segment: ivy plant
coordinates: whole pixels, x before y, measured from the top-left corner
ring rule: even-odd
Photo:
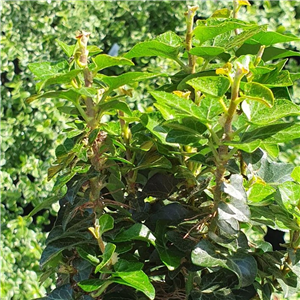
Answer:
[[[238,20],[238,12],[242,5],[251,5],[248,1],[234,1],[232,11],[226,8],[215,11],[209,19],[193,22],[198,6],[189,6],[186,15],[186,33],[183,38],[170,30],[152,39],[138,43],[122,56],[111,56],[101,53],[101,49],[88,43],[91,32],[78,31],[75,46],[56,40],[67,58],[59,61],[32,63],[29,67],[37,80],[36,93],[27,99],[28,103],[38,99],[57,98],[65,102],[61,110],[70,117],[65,141],[56,148],[56,160],[48,172],[49,179],[55,178],[54,195],[33,210],[31,215],[59,200],[60,207],[56,222],[48,237],[40,262],[43,271],[42,282],[52,274],[57,274],[56,288],[42,299],[190,299],[271,299],[273,292],[282,292],[287,299],[299,290],[300,264],[300,167],[278,162],[279,145],[300,138],[300,125],[296,118],[288,118],[300,115],[300,107],[293,102],[291,91],[294,82],[300,78],[300,73],[291,74],[285,67],[288,57],[300,55],[298,51],[284,49],[276,44],[300,40],[297,36],[268,31],[267,26]],[[163,71],[158,73],[134,71],[135,58],[157,56],[174,62],[179,68],[174,74]],[[286,240],[281,251],[273,251],[271,244],[255,236],[266,231],[266,226],[286,232]],[[152,101],[144,112],[136,109],[133,103],[140,97],[138,86],[143,81],[152,82],[146,96]],[[124,69],[118,76],[109,76],[105,71],[116,65]]]

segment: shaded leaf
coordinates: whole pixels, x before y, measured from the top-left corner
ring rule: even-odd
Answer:
[[[140,240],[144,241],[149,242],[154,245],[155,245],[155,240],[156,240],[154,236],[147,226],[146,225],[137,223],[133,225],[133,226],[126,230],[120,233],[114,238],[114,242],[122,242],[134,240]]]

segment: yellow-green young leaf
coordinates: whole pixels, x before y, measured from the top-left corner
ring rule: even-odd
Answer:
[[[296,166],[298,167],[295,167],[291,174],[291,176],[293,179],[294,180],[299,183],[300,183],[300,166]]]
[[[253,101],[257,101],[262,103],[268,107],[272,107],[274,103],[274,96],[271,90],[265,86],[259,83],[253,82],[248,82],[250,83],[246,83],[243,87],[244,91],[244,93],[242,97],[244,99],[248,99]]]
[[[217,10],[212,14],[211,18],[229,18],[231,13],[231,12],[228,8],[225,8]]]
[[[272,194],[276,192],[275,188],[269,185],[259,183],[255,183],[247,192],[248,200],[255,203],[255,205],[261,205],[259,204],[266,205],[267,202],[274,201],[274,199],[269,200],[268,197],[272,195]]]
[[[207,94],[216,97],[220,98],[221,97],[226,93],[230,86],[230,82],[228,78],[219,76],[208,76],[204,77],[200,77],[191,79],[192,80],[187,81],[187,83],[195,89],[200,91],[204,94]]]
[[[247,6],[251,6],[251,5],[248,0],[238,0],[238,5],[243,6],[241,5]]]
[[[125,58],[119,57],[115,57],[104,54],[101,54],[92,59],[95,65],[95,68],[92,70],[95,72],[112,66],[125,65],[134,65],[134,63],[130,60]]]

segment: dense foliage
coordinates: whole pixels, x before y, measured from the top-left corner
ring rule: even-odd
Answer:
[[[186,13],[186,33],[184,38],[169,30],[153,38],[135,45],[123,56],[104,55],[99,47],[88,45],[90,32],[78,31],[76,46],[57,41],[69,60],[31,63],[30,69],[38,82],[36,86],[37,93],[26,99],[28,103],[44,98],[65,99],[61,111],[70,116],[65,141],[56,148],[56,162],[48,171],[48,179],[58,175],[53,190],[56,195],[44,201],[31,214],[59,200],[60,207],[55,225],[48,236],[41,260],[45,280],[52,273],[58,274],[57,286],[45,299],[117,299],[219,299],[270,299],[274,291],[283,291],[287,298],[299,291],[299,223],[300,168],[289,164],[275,162],[280,151],[278,144],[293,141],[300,136],[299,122],[292,116],[300,116],[300,108],[292,99],[289,89],[300,76],[283,69],[289,56],[299,56],[299,52],[276,47],[275,44],[300,40],[296,35],[267,31],[267,26],[239,20],[237,14],[242,5],[250,5],[248,1],[234,1],[233,11],[226,9],[216,10],[207,20],[199,20],[193,29],[197,6],[191,6]],[[286,250],[274,251],[268,242],[248,240],[247,235],[257,231],[263,232],[266,225],[289,232],[290,240],[281,246]],[[155,56],[173,61],[178,67],[174,74],[166,68],[160,72],[134,71],[132,59]],[[149,98],[145,112],[138,109],[132,102],[146,93]],[[102,71],[113,66],[122,66],[125,70],[115,75]],[[153,80],[148,91],[139,89],[138,83]]]

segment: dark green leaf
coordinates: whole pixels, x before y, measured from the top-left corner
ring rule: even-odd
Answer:
[[[114,276],[112,279],[114,282],[126,285],[132,287],[137,290],[142,292],[148,297],[151,299],[155,299],[155,290],[148,277],[143,271],[139,270],[140,271],[126,272],[117,272],[112,275]],[[117,276],[121,278],[121,280],[118,279]]]
[[[122,242],[134,240],[140,240],[149,242],[154,245],[155,245],[155,238],[151,231],[144,224],[140,224],[136,223],[131,227],[123,232],[122,232],[115,237],[114,242]]]
[[[87,279],[89,280],[84,280],[78,283],[78,286],[83,290],[86,292],[91,292],[95,291],[101,287],[106,281],[105,280],[97,279]]]
[[[143,263],[136,261],[128,261],[124,259],[119,259],[117,263],[114,266],[115,273],[116,272],[127,272],[138,271],[142,269],[143,267]]]
[[[41,298],[38,299],[40,300],[71,300],[75,299],[73,297],[74,292],[70,284],[66,284],[54,289],[48,296]]]

